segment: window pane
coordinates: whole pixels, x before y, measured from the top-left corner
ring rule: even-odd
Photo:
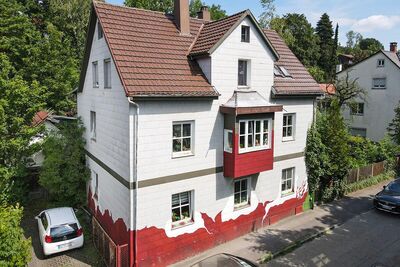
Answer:
[[[254,130],[254,121],[249,121],[248,124],[248,134],[253,134]]]
[[[267,120],[264,120],[263,125],[263,130],[264,134],[266,132],[268,132],[268,124],[269,124]]]
[[[265,133],[264,136],[264,141],[263,145],[267,145],[266,146],[270,143],[268,143],[268,133]]]
[[[285,126],[283,129],[283,137],[287,137],[287,129]]]
[[[234,191],[235,193],[240,191],[240,182],[235,182],[234,187]]]
[[[180,206],[179,205],[179,194],[176,194],[172,195],[172,207]]]
[[[190,151],[191,149],[191,140],[190,138],[186,138],[184,139],[183,140],[182,151]]]
[[[287,130],[287,136],[292,136],[292,127],[288,127]]]
[[[240,148],[245,148],[245,136],[240,136]]]
[[[292,180],[290,179],[288,180],[287,181],[287,190],[290,190],[292,187]]]
[[[240,132],[241,136],[243,134],[245,134],[245,122],[240,122]]]
[[[256,133],[260,133],[261,131],[261,121],[256,121]]]
[[[179,208],[172,209],[172,220],[173,222],[181,220],[180,212],[180,208],[178,207]]]
[[[241,193],[241,197],[240,202],[242,203],[247,202],[247,191],[245,191]]]
[[[187,137],[191,136],[191,124],[183,124],[183,137]]]
[[[261,134],[256,134],[255,137],[255,146],[261,146]]]
[[[288,169],[286,172],[286,179],[290,179],[293,178],[293,169]]]
[[[188,205],[184,206],[181,209],[182,214],[181,215],[181,219],[185,219],[190,218],[190,206]]]
[[[173,125],[173,137],[181,137],[181,126],[180,124],[178,125]]]
[[[231,150],[233,146],[233,134],[232,132],[228,132],[228,146]]]
[[[283,116],[283,126],[286,126],[287,124],[287,116],[285,116],[287,115]]]
[[[183,192],[185,193],[181,193],[180,196],[181,205],[186,204],[190,203],[189,202],[189,192]]]
[[[253,136],[252,135],[248,135],[248,142],[247,146],[249,147],[253,147]]]
[[[247,179],[245,179],[241,181],[241,190],[244,191],[242,190],[247,190]]]
[[[181,139],[177,139],[173,140],[173,152],[181,152],[182,150]]]
[[[285,182],[282,182],[281,191],[286,191],[286,187]]]
[[[289,116],[287,117],[288,121],[288,125],[292,125],[292,116]]]
[[[240,202],[240,193],[236,194],[234,196],[234,204],[239,204]]]

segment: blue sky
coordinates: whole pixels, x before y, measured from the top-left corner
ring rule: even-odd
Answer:
[[[386,49],[389,49],[389,43],[393,41],[400,42],[400,7],[399,0],[274,0],[278,15],[289,13],[303,13],[314,26],[323,12],[327,12],[335,23],[338,22],[340,27],[340,42],[345,45],[346,39],[345,35],[350,29],[360,33],[365,37],[372,37],[377,39],[382,42]],[[246,9],[250,9],[257,18],[261,14],[262,8],[259,0],[203,0],[207,5],[218,4],[230,14]],[[123,4],[124,0],[105,0],[108,2],[116,4]]]

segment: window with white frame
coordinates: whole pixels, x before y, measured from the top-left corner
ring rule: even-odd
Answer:
[[[282,132],[283,141],[287,141],[294,140],[295,126],[295,114],[284,114],[283,117],[283,134]]]
[[[91,138],[92,140],[96,140],[96,112],[92,111],[90,111],[90,130]]]
[[[270,130],[271,128],[270,123],[271,119],[254,119],[252,120],[239,120],[239,153],[248,152],[258,150],[266,149],[270,148]]]
[[[286,169],[283,169],[282,171],[282,175],[281,192],[283,196],[286,195],[290,194],[294,192],[294,186],[295,172],[295,168],[290,168]]]
[[[351,110],[351,115],[363,116],[364,114],[364,103],[356,103],[352,104],[350,108]]]
[[[99,82],[98,67],[98,63],[99,62],[96,61],[92,62],[92,72],[93,82],[93,86],[94,88],[98,88],[99,86]]]
[[[249,61],[245,60],[239,60],[238,63],[238,86],[248,86],[248,69]]]
[[[111,88],[111,59],[105,59],[104,62],[104,88]]]
[[[249,43],[250,41],[250,27],[248,26],[242,26],[241,31],[241,42],[245,42]]]
[[[97,199],[98,199],[99,192],[98,191],[98,187],[99,179],[98,174],[94,171],[92,171],[93,178],[92,176],[93,182],[93,188],[94,192],[93,192],[94,194],[94,198]]]
[[[349,131],[352,136],[357,136],[364,137],[364,139],[367,135],[366,136],[367,130],[366,128],[356,128],[352,127],[348,129],[350,130]]]
[[[378,59],[377,62],[377,67],[384,67],[385,65],[385,60],[383,59]]]
[[[373,78],[373,89],[386,89],[386,78]]]
[[[243,178],[245,179],[240,179],[235,181],[234,184],[234,207],[237,208],[241,208],[250,204],[250,201],[249,178]]]
[[[186,192],[178,193],[172,195],[172,225],[173,227],[177,227],[185,225],[193,221],[192,210],[192,191],[188,191]]]
[[[104,38],[103,37],[104,33],[103,35],[103,30],[101,25],[99,21],[97,24],[98,35],[98,39]]]
[[[225,129],[224,132],[224,151],[227,152],[232,153],[233,145],[233,131],[231,130]]]
[[[193,134],[194,122],[175,122],[173,123],[173,127],[172,146],[173,156],[181,156],[192,155],[193,153]]]

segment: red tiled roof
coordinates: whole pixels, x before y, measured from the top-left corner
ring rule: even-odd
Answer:
[[[321,83],[323,84],[319,84],[321,90],[326,93],[331,94],[335,94],[336,90],[335,86],[332,84],[327,84]]]
[[[281,66],[287,69],[291,76],[292,77],[285,77],[275,76],[274,81],[275,95],[308,95],[323,94],[318,84],[309,73],[305,67],[297,58],[285,43],[278,33],[273,30],[264,30],[266,35],[280,56],[279,60],[275,62],[276,65]]]
[[[48,117],[49,115],[50,114],[46,111],[41,111],[37,112],[34,116],[33,121],[32,119],[32,124],[33,126],[37,126],[44,122]]]
[[[173,16],[159,12],[118,6],[98,2],[94,2],[96,14],[101,24],[117,69],[124,87],[128,96],[184,96],[215,97],[219,95],[207,80],[196,61],[188,59],[187,54],[204,21],[198,19],[190,18],[191,36],[181,36],[175,24]]]

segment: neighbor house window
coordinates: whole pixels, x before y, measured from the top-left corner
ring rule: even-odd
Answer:
[[[386,78],[374,78],[373,81],[373,89],[385,89],[386,87]]]
[[[193,221],[192,212],[192,194],[191,190],[186,192],[178,193],[172,195],[172,225],[173,227],[177,227],[185,225]]]
[[[98,62],[96,61],[94,62],[92,62],[92,70],[93,74],[92,72],[93,82],[93,87],[97,88],[99,87],[99,83],[98,66]]]
[[[103,30],[101,25],[99,21],[97,24],[98,34],[98,39],[104,38],[103,37]]]
[[[193,130],[194,122],[174,122],[173,125],[173,137],[172,135],[173,156],[181,156],[192,155],[193,153]]]
[[[365,138],[367,135],[366,136],[367,130],[368,129],[362,128],[353,128],[353,127],[349,129],[351,135],[354,136],[360,136]]]
[[[90,111],[90,130],[91,138],[92,140],[96,140],[96,112],[92,111]]]
[[[287,141],[294,140],[295,121],[295,114],[284,114],[283,117],[283,133],[282,138],[283,136],[283,141]]]
[[[98,199],[98,188],[99,178],[97,173],[93,171],[93,180],[94,194],[94,198],[97,199]]]
[[[248,61],[244,60],[239,60],[238,63],[238,85],[241,86],[248,86]]]
[[[364,103],[355,103],[355,104],[351,106],[351,115],[355,115],[360,116],[364,115]]]
[[[107,88],[111,88],[111,60],[109,59],[105,59],[104,62],[104,87]]]
[[[282,195],[286,195],[290,194],[294,192],[294,182],[295,172],[295,168],[290,168],[282,170],[282,178],[281,189]]]
[[[233,145],[233,132],[234,131],[225,129],[224,132],[224,151],[227,152],[232,153]]]
[[[249,184],[249,178],[243,178],[245,179],[236,180],[234,183],[234,207],[236,208],[240,208],[246,206],[250,204]]]
[[[239,120],[239,153],[246,152],[257,150],[266,149],[270,147],[270,128],[271,128],[269,119],[258,119],[254,120]]]
[[[250,41],[250,27],[248,26],[242,26],[241,31],[241,42],[245,42],[249,43]]]
[[[385,65],[385,60],[383,59],[378,59],[377,62],[377,67],[384,67]]]

